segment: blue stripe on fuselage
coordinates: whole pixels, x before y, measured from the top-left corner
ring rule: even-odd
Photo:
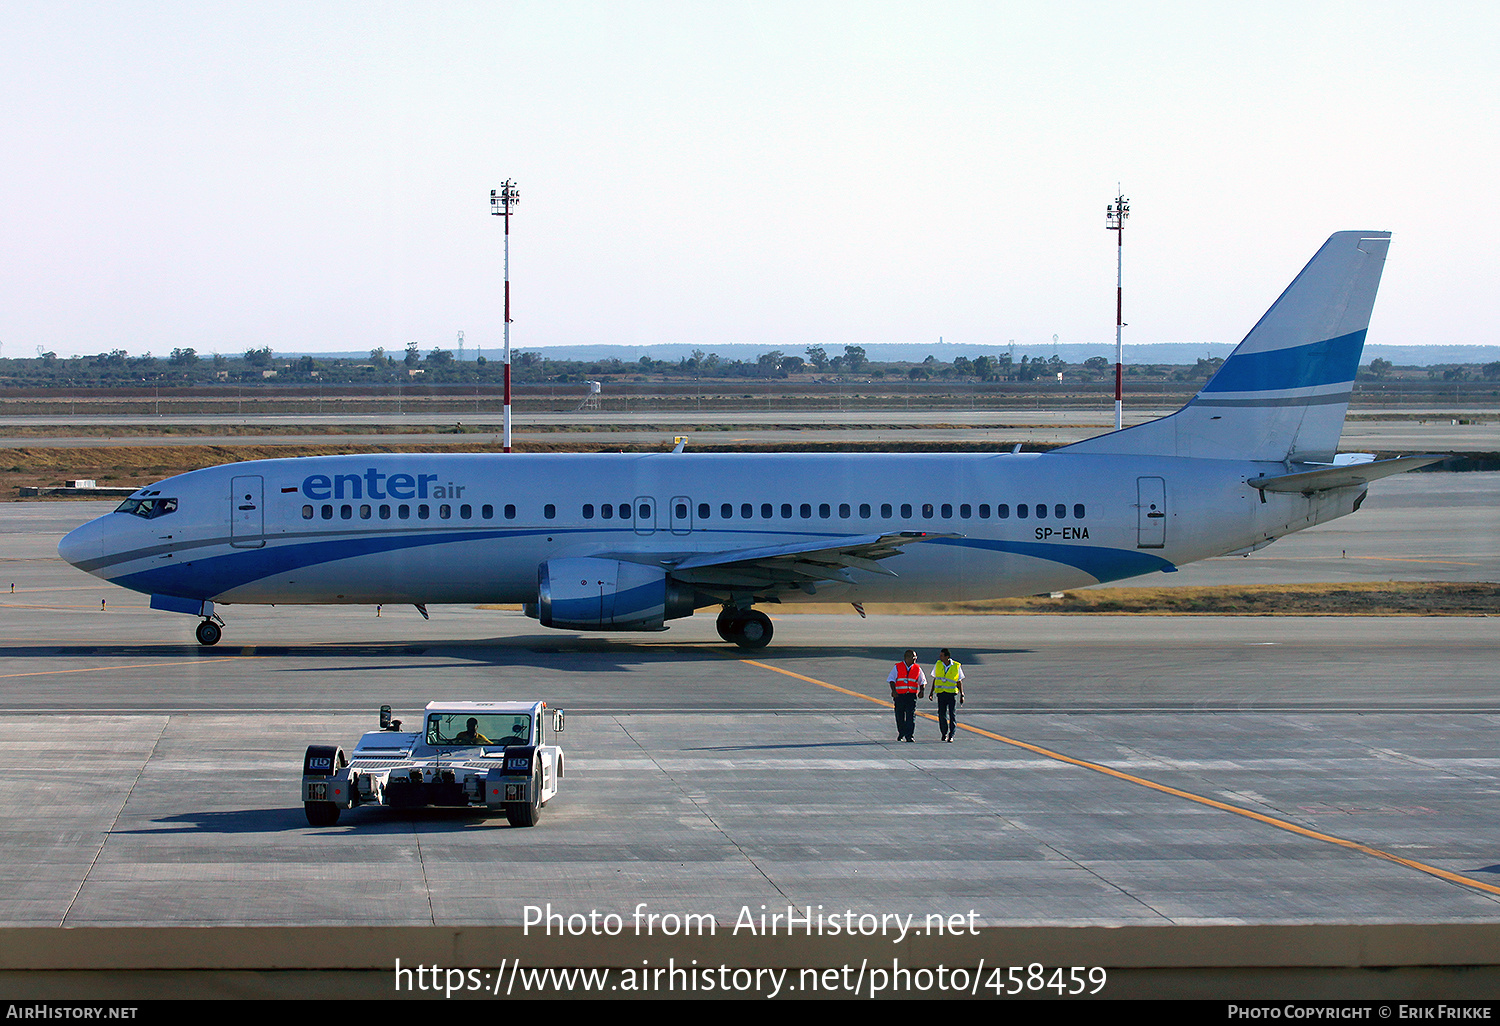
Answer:
[[[111,578],[111,582],[140,592],[198,599],[209,599],[236,588],[280,574],[316,565],[387,552],[457,542],[553,533],[538,529],[533,531],[482,531],[370,536],[245,549]]]
[[[316,565],[387,552],[458,542],[490,541],[539,536],[602,533],[599,528],[551,528],[543,527],[436,532],[417,534],[381,534],[274,545],[256,549],[241,549],[109,578],[110,582],[139,592],[195,599],[210,599],[227,591],[284,573]],[[626,526],[605,531],[630,538],[639,536],[637,531]],[[816,537],[808,532],[774,532],[805,537]],[[765,532],[733,532],[761,535]],[[662,537],[677,537],[661,532]]]
[[[558,531],[541,528],[533,530],[446,532],[429,534],[364,537],[275,546],[252,550],[241,550],[111,578],[113,583],[141,592],[201,600],[210,599],[234,589],[280,574],[330,562],[426,546],[541,535],[555,535]],[[1158,556],[1139,551],[1090,546],[964,538],[939,538],[920,543],[950,545],[1014,554],[1075,567],[1102,583],[1175,568],[1173,564]]]
[[[1158,556],[1135,550],[1063,544],[958,538],[954,539],[932,539],[928,544],[948,545],[997,551],[1039,559],[1074,567],[1093,577],[1099,583],[1129,578],[1153,572],[1176,570],[1175,565]]]

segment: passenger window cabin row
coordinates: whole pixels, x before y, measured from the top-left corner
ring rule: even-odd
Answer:
[[[953,519],[956,511],[958,519],[1066,519],[1071,511],[1072,519],[1085,519],[1085,504],[1029,504],[938,504],[884,503],[879,506],[880,520],[901,519]],[[302,519],[385,520],[432,519],[435,509],[431,503],[389,505],[307,504],[302,507]],[[721,503],[718,508],[719,520],[784,519],[834,519],[834,504],[750,503]],[[651,520],[651,503],[621,503],[585,504],[580,508],[583,520]],[[436,504],[436,519],[475,520],[474,505]],[[874,515],[874,505],[841,503],[837,505],[837,519],[871,519]],[[713,520],[714,508],[710,503],[698,503],[696,512],[699,522]],[[686,522],[690,516],[687,502],[678,501],[672,511],[676,522]],[[479,520],[495,520],[495,506],[486,504],[479,507]],[[517,519],[517,506],[507,503],[501,510],[504,521]],[[550,503],[543,506],[543,517],[548,520],[556,520],[556,505]]]
[[[1019,519],[1067,518],[1070,512],[1068,504],[1011,504],[963,503],[956,506],[958,519],[1008,519],[1013,515]],[[817,504],[761,503],[758,508],[759,520],[783,519],[833,519],[835,507],[828,503]],[[884,503],[879,506],[881,520],[895,519],[899,507],[899,519],[954,519],[956,505],[949,503],[899,504]],[[733,503],[722,503],[718,509],[719,519],[741,519],[756,519],[756,504],[742,502],[737,509]],[[838,519],[855,518],[856,507],[847,502],[836,506]],[[712,504],[700,502],[697,507],[698,521],[710,520],[714,511]],[[857,506],[858,519],[871,519],[874,506],[865,502]],[[687,520],[688,504],[678,502],[673,510],[677,520]],[[1087,511],[1083,503],[1072,504],[1071,513],[1074,519],[1084,519]],[[584,505],[583,515],[586,520],[592,517],[592,506]]]
[[[416,519],[423,520],[432,519],[434,508],[429,503],[392,505],[383,503],[377,507],[367,504],[356,506],[349,504],[336,505],[324,503],[320,508],[308,503],[302,507],[302,518],[308,521],[320,517],[324,520],[342,519],[349,520],[356,518],[364,520],[375,518],[382,520],[398,519],[403,520],[411,519],[414,511]],[[437,504],[436,515],[439,520],[453,519],[456,511],[457,519],[466,520],[474,519],[475,508],[469,504],[455,506],[451,504]],[[493,505],[486,504],[479,507],[480,520],[495,520],[495,509]],[[515,504],[506,504],[502,511],[504,520],[514,520],[518,516]]]
[[[794,505],[790,502],[760,502],[759,519],[790,519],[812,520],[815,512],[818,520],[829,520],[835,514],[831,502],[820,502],[815,506],[809,502]],[[926,502],[916,505],[911,502],[900,502],[900,519],[953,519],[954,502]],[[1008,520],[1013,512],[1010,502],[1000,502],[993,507],[987,502],[959,502],[959,520],[982,519]],[[1024,520],[1034,516],[1040,521],[1052,516],[1059,520],[1068,518],[1068,502],[1027,504],[1020,502],[1014,509],[1017,519]],[[740,520],[756,520],[756,505],[752,502],[740,502],[738,510]],[[735,520],[735,504],[724,501],[718,508],[718,520]],[[838,503],[838,519],[847,520],[855,516],[855,507],[847,501]],[[715,509],[709,502],[698,502],[697,520],[710,520]],[[895,520],[895,504],[883,501],[880,505],[880,520]],[[859,520],[869,520],[875,508],[869,502],[858,504]],[[678,521],[687,519],[687,502],[679,502],[672,511]],[[1081,521],[1086,511],[1082,502],[1073,502],[1073,518]],[[585,520],[592,516],[593,505],[585,505],[582,516]]]

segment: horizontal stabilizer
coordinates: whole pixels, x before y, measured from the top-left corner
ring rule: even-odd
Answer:
[[[1315,470],[1276,476],[1264,476],[1248,480],[1247,484],[1264,492],[1280,492],[1310,494],[1340,488],[1365,486],[1371,481],[1441,462],[1447,456],[1419,456],[1325,467]]]

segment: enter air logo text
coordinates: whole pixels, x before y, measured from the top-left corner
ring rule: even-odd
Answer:
[[[425,499],[460,498],[468,486],[448,482],[438,485],[439,474],[387,474],[371,467],[361,474],[309,475],[302,481],[301,490],[305,497],[313,499]]]

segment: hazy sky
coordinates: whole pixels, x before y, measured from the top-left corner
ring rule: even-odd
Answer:
[[[489,215],[488,192],[510,176],[522,190],[511,247],[515,345],[752,342],[796,353],[806,346],[944,340],[981,344],[1113,341],[1115,249],[1103,215],[1119,181],[1134,205],[1125,235],[1126,341],[1237,341],[1332,231],[1381,228],[1396,232],[1369,341],[1395,344],[1500,342],[1490,195],[1500,170],[1500,8],[1491,3],[937,3],[700,2],[0,3],[0,356],[140,351],[353,350],[419,344],[497,348],[501,337],[501,220]]]

